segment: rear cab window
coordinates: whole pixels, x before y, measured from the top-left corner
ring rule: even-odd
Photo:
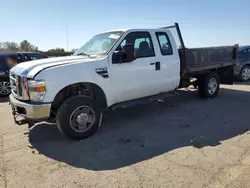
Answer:
[[[161,53],[163,56],[168,55],[173,55],[173,51],[170,40],[166,32],[157,32],[155,33],[158,41],[159,47],[160,47]]]

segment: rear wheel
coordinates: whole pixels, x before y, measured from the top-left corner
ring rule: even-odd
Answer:
[[[89,97],[85,96],[73,96],[65,101],[59,108],[57,113],[56,120],[57,126],[61,133],[69,138],[74,139],[84,139],[89,137],[95,133],[97,131],[102,119],[102,114],[101,110],[93,99]]]
[[[6,96],[10,94],[11,92],[10,82],[6,79],[7,80],[0,80],[0,96]]]
[[[240,76],[240,80],[243,81],[249,81],[250,79],[250,66],[244,66],[241,71]]]
[[[213,98],[217,96],[219,91],[220,83],[219,77],[217,73],[215,72],[213,72],[209,74],[208,75],[203,77],[199,79],[198,86],[198,92],[201,97],[206,98]]]

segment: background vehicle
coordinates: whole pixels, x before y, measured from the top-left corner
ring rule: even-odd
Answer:
[[[10,84],[9,79],[9,69],[5,62],[7,57],[14,56],[18,59],[18,63],[38,59],[46,58],[48,57],[35,52],[0,52],[0,96],[6,96],[10,94],[11,92]]]
[[[246,81],[250,80],[250,46],[241,46],[238,51],[237,54],[237,61],[236,65],[234,69],[234,73],[235,77],[242,81]]]
[[[201,97],[208,98],[213,98],[217,96],[220,84],[233,84],[233,66],[235,65],[236,51],[238,46],[233,46],[202,48],[193,48],[189,49],[185,47],[178,24],[158,29],[132,29],[108,32],[99,34],[95,36],[79,49],[73,56],[47,59],[23,63],[14,67],[10,72],[10,76],[12,87],[12,93],[9,97],[14,115],[20,115],[29,120],[41,120],[49,118],[55,118],[58,127],[61,132],[68,137],[74,139],[80,139],[89,137],[96,132],[101,123],[103,110],[110,109],[120,106],[129,106],[139,102],[148,100],[167,92],[191,85],[198,86],[198,92]],[[170,29],[176,29],[181,45],[179,50]]]

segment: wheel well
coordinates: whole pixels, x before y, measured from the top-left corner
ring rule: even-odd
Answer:
[[[9,83],[9,78],[6,76],[7,77],[3,76],[5,77],[0,77],[0,81],[8,81]]]
[[[244,64],[242,67],[242,68],[246,66],[250,66],[250,63],[246,63],[248,64]]]
[[[181,78],[179,88],[187,87],[191,85],[192,85],[196,88],[198,86],[198,82],[200,82],[202,80],[208,75],[214,72],[219,74],[219,71],[216,69],[209,69],[211,70],[207,70],[191,73],[193,74],[182,76]]]
[[[84,82],[82,83],[77,83],[69,85],[60,90],[55,97],[52,104],[51,110],[52,114],[50,115],[55,115],[57,112],[57,110],[64,101],[72,96],[79,95],[85,95],[90,97],[97,101],[97,104],[103,109],[105,109],[107,107],[107,103],[106,96],[103,90],[97,85],[93,83]]]

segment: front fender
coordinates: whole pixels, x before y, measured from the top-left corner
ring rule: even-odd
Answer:
[[[45,95],[44,102],[53,102],[54,99],[57,94],[58,93],[64,88],[70,85],[82,82],[94,83],[95,84],[101,88],[105,94],[107,99],[107,103],[108,107],[112,102],[112,95],[111,97],[112,92],[110,92],[108,88],[110,88],[110,79],[108,78],[104,78],[99,75],[95,72],[95,66],[90,65],[87,69],[80,64],[76,64],[72,66],[63,66],[51,68],[44,70],[37,75],[35,79],[41,79],[45,80],[46,84],[46,90],[47,90]]]

